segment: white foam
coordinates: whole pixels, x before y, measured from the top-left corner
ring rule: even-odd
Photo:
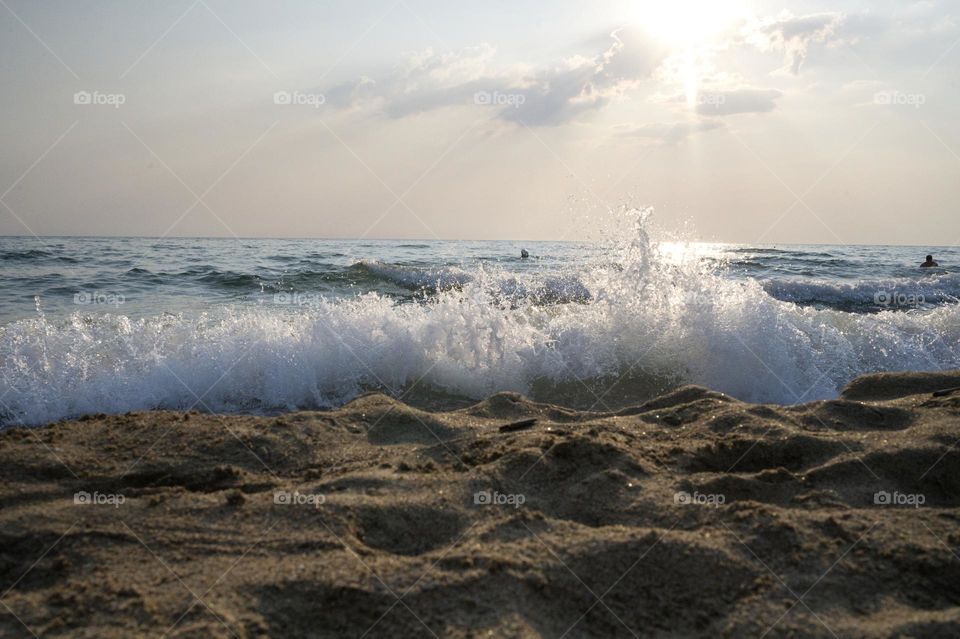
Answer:
[[[698,261],[659,261],[644,234],[643,216],[633,212],[638,224],[634,238],[610,249],[606,264],[585,266],[576,278],[590,293],[590,302],[554,305],[505,304],[491,293],[491,278],[503,277],[480,269],[456,289],[442,291],[425,303],[399,304],[375,293],[343,301],[320,301],[310,306],[273,305],[220,307],[198,316],[168,315],[137,320],[118,315],[85,316],[77,312],[64,322],[42,316],[0,327],[0,406],[8,422],[39,424],[86,413],[163,408],[207,408],[217,411],[275,410],[338,405],[367,388],[384,386],[393,391],[417,382],[476,399],[504,389],[527,393],[544,382],[613,379],[636,370],[705,385],[746,400],[790,403],[834,396],[842,385],[858,374],[879,370],[929,370],[960,367],[960,308],[948,305],[920,312],[849,313],[801,307],[772,298],[758,282],[725,280]]]
[[[489,273],[480,268],[473,274],[454,268],[420,268],[363,261],[358,264],[374,276],[412,290],[424,290],[432,292],[454,290],[481,281],[491,296],[498,299],[511,301],[524,300],[531,303],[553,303],[582,302],[590,299],[590,292],[576,276],[550,277],[532,277],[527,281],[499,272]]]

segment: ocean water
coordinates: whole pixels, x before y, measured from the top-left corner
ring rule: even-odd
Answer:
[[[596,243],[107,238],[0,238],[0,424],[40,424],[84,414],[161,408],[266,413],[337,406],[366,391],[379,390],[426,407],[458,407],[502,390],[585,409],[614,410],[685,383],[701,384],[749,401],[791,403],[834,397],[853,376],[873,371],[960,369],[960,250],[952,248],[873,246],[725,245],[650,240],[645,212],[628,211],[619,231]],[[940,268],[917,268],[927,251],[935,253]],[[531,259],[520,259],[521,247],[530,251]]]

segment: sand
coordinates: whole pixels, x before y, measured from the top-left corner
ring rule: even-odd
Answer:
[[[949,637],[960,633],[960,392],[960,373],[879,375],[856,379],[839,399],[792,407],[750,405],[700,387],[687,387],[618,413],[585,413],[537,403],[503,392],[465,410],[425,412],[380,394],[366,395],[338,410],[261,417],[149,412],[87,418],[36,429],[10,428],[0,434],[0,636],[7,637],[632,637]]]

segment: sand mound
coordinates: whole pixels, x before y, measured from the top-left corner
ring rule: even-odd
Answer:
[[[851,382],[842,392],[842,397],[846,399],[864,401],[895,399],[911,395],[949,390],[960,391],[960,371],[947,372],[901,373],[884,373],[862,376]]]
[[[0,636],[325,637],[561,637],[660,636],[948,637],[960,634],[960,453],[960,393],[936,392],[960,385],[960,374],[872,375],[852,382],[841,399],[792,407],[747,405],[706,389],[691,386],[614,414],[582,413],[503,392],[467,409],[445,412],[422,411],[380,394],[365,395],[336,411],[295,413],[274,417],[226,416],[161,412],[93,417],[36,429],[7,429],[0,441]]]

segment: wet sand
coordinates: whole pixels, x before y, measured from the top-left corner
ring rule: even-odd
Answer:
[[[33,429],[11,428],[0,433],[0,637],[167,637],[941,637],[960,636],[960,380],[959,373],[870,375],[852,382],[840,399],[791,407],[746,404],[703,388],[688,387],[617,413],[585,413],[501,393],[465,410],[424,412],[382,395],[365,395],[339,410],[266,417],[148,412],[86,418]]]

